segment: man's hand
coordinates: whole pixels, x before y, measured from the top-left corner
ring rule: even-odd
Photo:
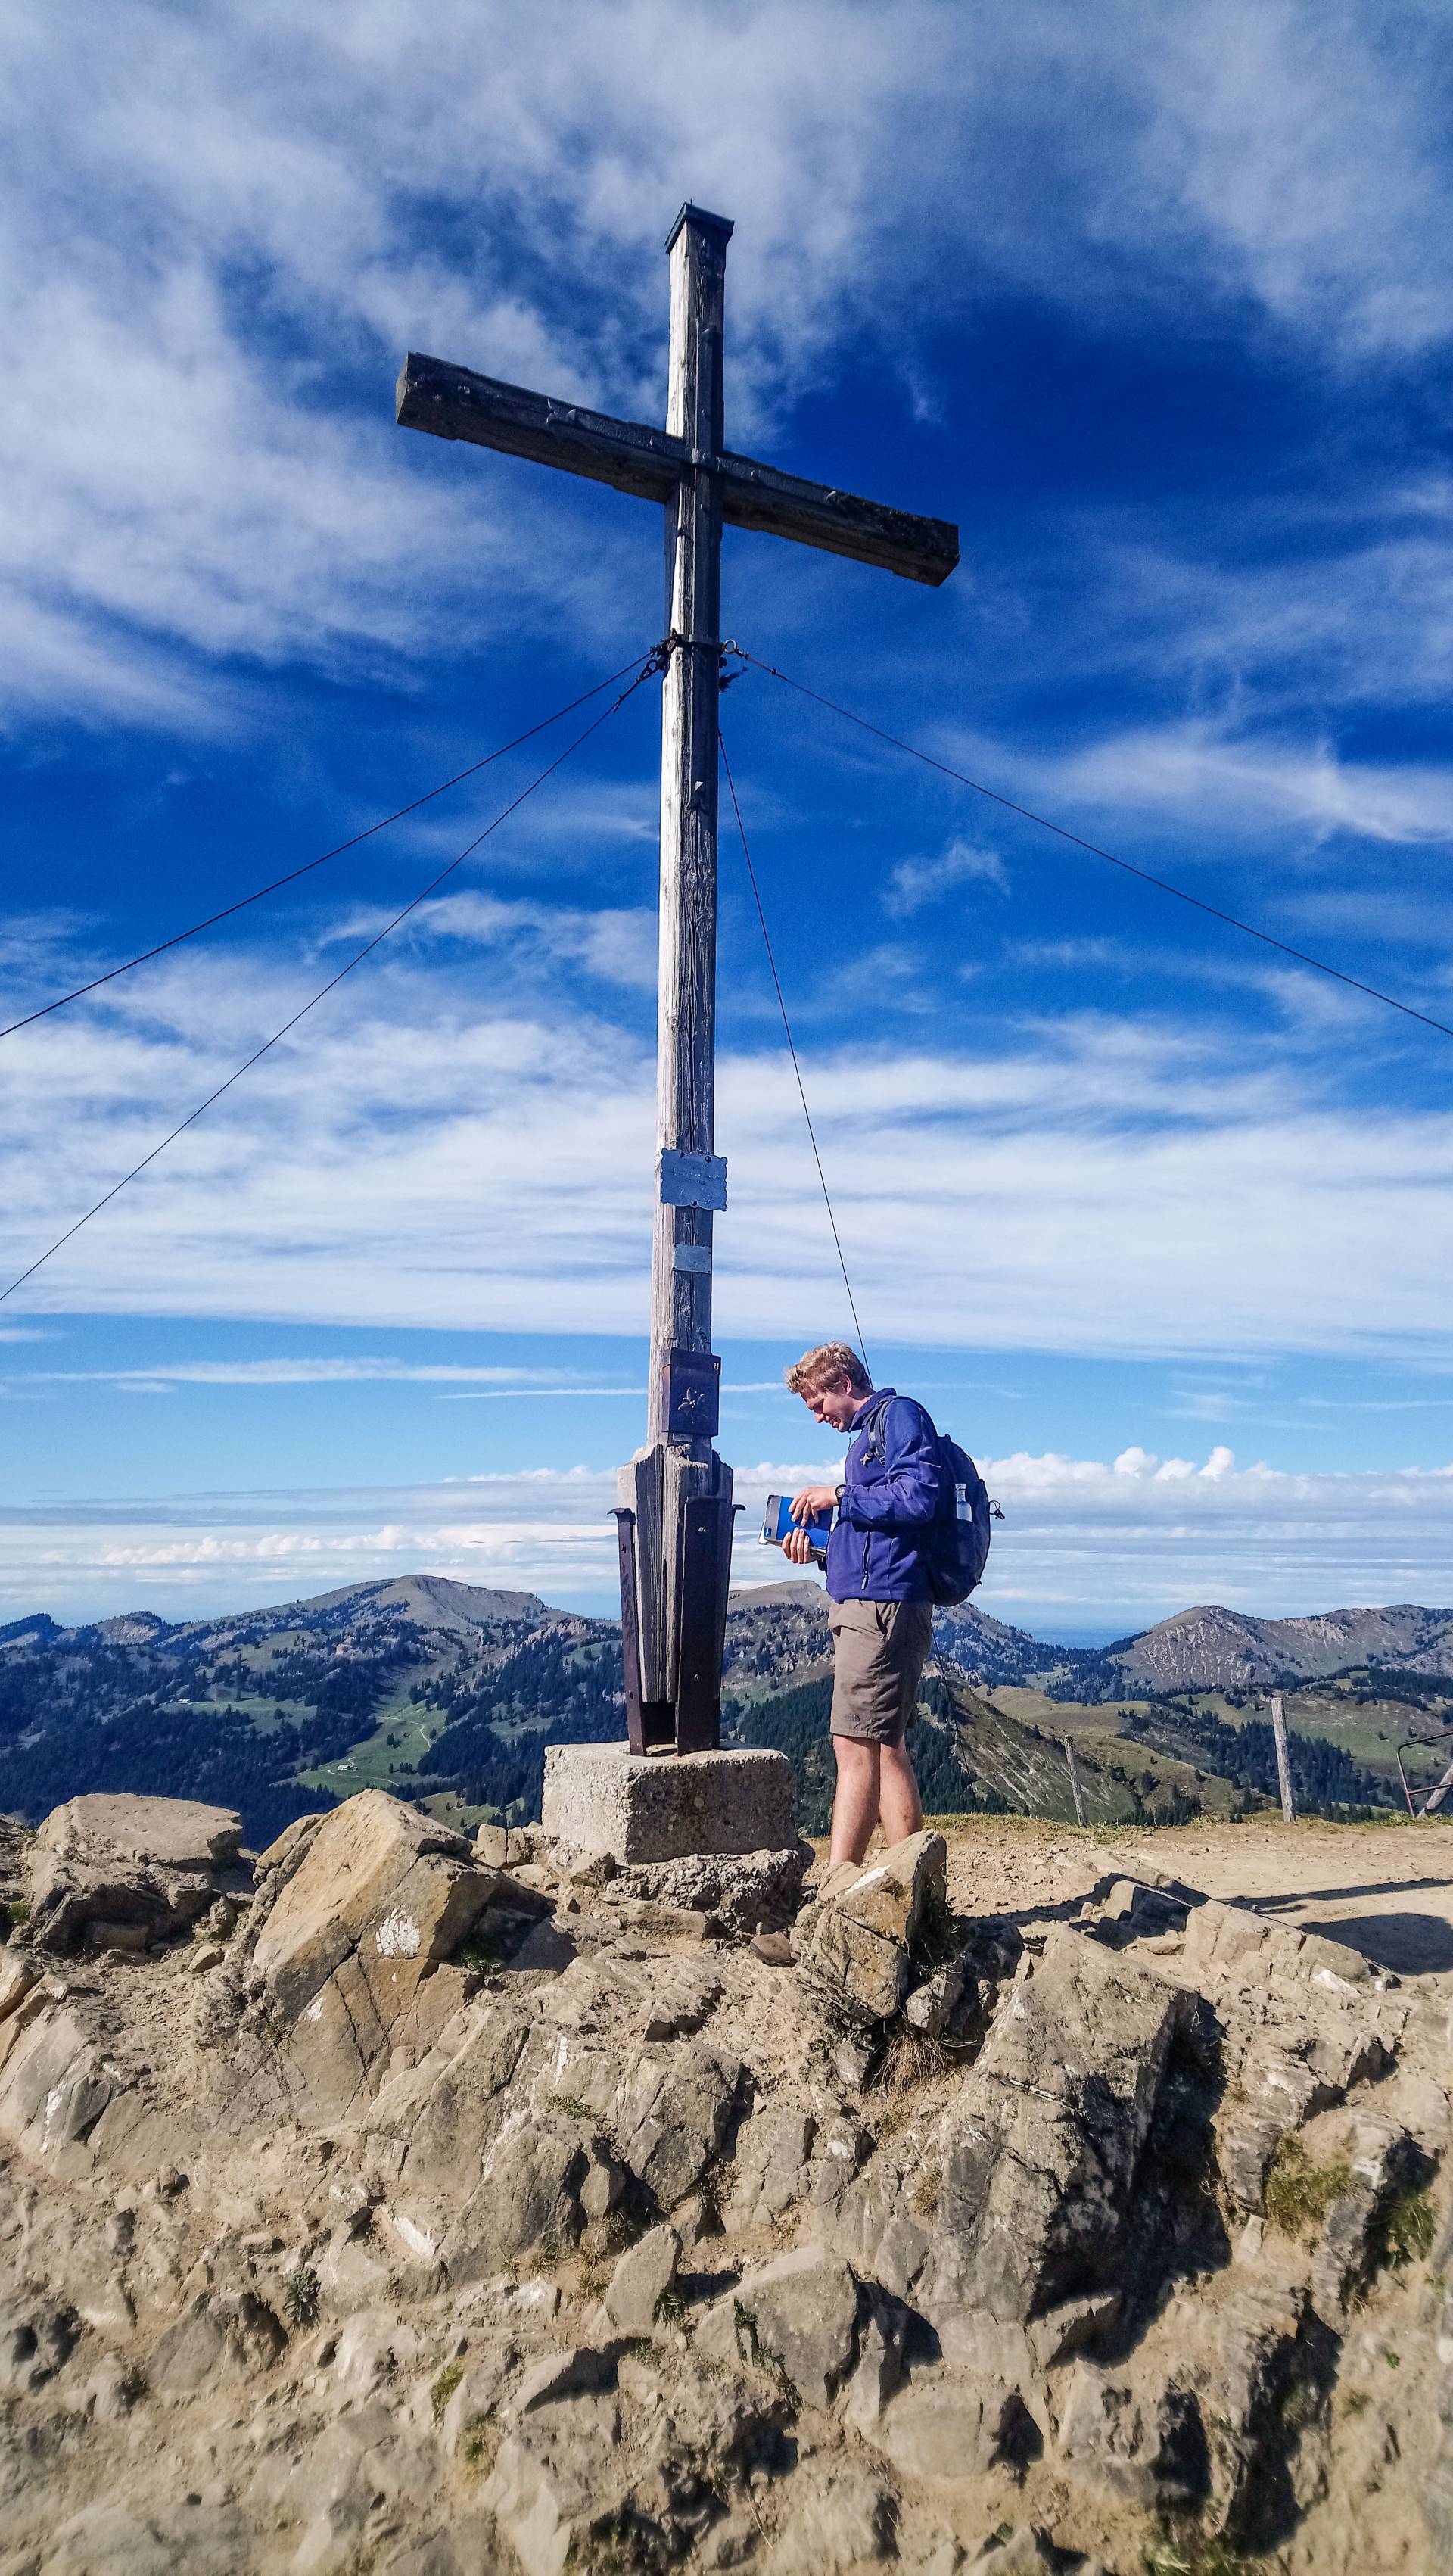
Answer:
[[[794,1522],[804,1524],[812,1514],[833,1509],[838,1501],[838,1488],[825,1486],[805,1489],[794,1498],[791,1509]],[[783,1553],[791,1563],[806,1565],[813,1560],[814,1542],[806,1527],[798,1526],[785,1536],[782,1543]]]

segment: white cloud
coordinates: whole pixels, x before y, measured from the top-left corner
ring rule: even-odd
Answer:
[[[389,1382],[429,1385],[484,1384],[503,1392],[512,1389],[567,1395],[603,1391],[567,1383],[573,1374],[568,1370],[437,1363],[408,1363],[390,1357],[313,1357],[164,1362],[141,1368],[27,1371],[18,1382],[27,1386],[75,1384],[231,1386],[264,1387]],[[0,1334],[0,1339],[23,1337]]]
[[[1051,764],[1035,764],[1063,798],[1083,811],[1150,812],[1195,821],[1205,846],[1214,846],[1204,828],[1212,816],[1216,840],[1274,825],[1295,827],[1317,837],[1340,831],[1395,845],[1453,840],[1453,770],[1439,764],[1345,759],[1333,744],[1239,736],[1220,724],[1180,720],[1106,737]]]
[[[1271,1616],[1397,1599],[1446,1603],[1453,1524],[1453,1468],[1303,1477],[1236,1463],[1219,1447],[1205,1461],[1093,1460],[1021,1453],[979,1463],[1003,1509],[980,1606],[1006,1619],[1139,1624],[1210,1599]],[[492,1475],[431,1487],[183,1498],[160,1504],[70,1505],[0,1512],[0,1600],[12,1615],[47,1607],[55,1617],[91,1618],[147,1603],[177,1617],[284,1600],[344,1583],[420,1569],[609,1606],[615,1579],[614,1475],[580,1470]],[[745,1505],[733,1563],[738,1585],[782,1580],[782,1560],[755,1537],[767,1493],[821,1479],[824,1459],[756,1462],[737,1469],[736,1495]]]
[[[657,914],[651,909],[574,909],[557,904],[500,898],[473,889],[425,903],[412,915],[404,938],[413,948],[432,940],[511,949],[520,964],[533,960],[546,969],[561,963],[577,965],[593,978],[654,993],[657,980]],[[377,933],[394,916],[385,908],[347,914],[329,929],[324,946],[359,944]]]
[[[1248,1047],[1238,1030],[1082,1013],[1001,1032],[999,1047],[808,1048],[804,1073],[865,1331],[945,1345],[1123,1352],[1376,1351],[1426,1359],[1448,1354],[1447,1278],[1453,1266],[1453,1119],[1436,1107],[1342,1105],[1335,1062],[1306,1063],[1298,1031]],[[19,1295],[10,1316],[76,1309],[536,1331],[638,1332],[645,1316],[655,1105],[648,1037],[540,991],[480,995],[473,974],[384,957],[202,1120]],[[19,1034],[0,1053],[0,1175],[14,1275],[297,1005],[296,977],[235,954],[153,969],[140,987]],[[731,1161],[731,1208],[717,1228],[717,1318],[722,1335],[811,1339],[842,1297],[788,1064],[773,1047],[721,1062],[717,1141]]]
[[[262,0],[53,9],[15,0],[3,34],[10,127],[0,249],[14,358],[0,520],[16,586],[0,624],[11,704],[57,703],[98,718],[199,726],[237,720],[237,680],[186,687],[174,651],[372,667],[487,631],[492,619],[615,626],[633,590],[616,575],[631,513],[615,504],[582,550],[577,505],[541,475],[498,480],[391,430],[387,386],[407,342],[558,392],[657,416],[664,314],[663,225],[684,195],[740,217],[732,254],[733,436],[770,439],[774,413],[875,334],[923,416],[936,405],[910,317],[1017,287],[1098,316],[1250,308],[1322,364],[1399,360],[1445,341],[1453,322],[1453,188],[1440,120],[1449,38],[1443,10],[1360,0],[1214,0],[1190,13],[1159,0],[1117,0],[1093,13],[1059,0],[985,16],[918,0],[872,9],[830,0],[744,0],[724,15],[635,0],[604,10],[439,0],[424,43],[406,0],[349,0],[320,18]]]
[[[894,867],[883,901],[888,912],[906,916],[946,896],[956,888],[972,883],[987,885],[1000,894],[1008,892],[1008,876],[998,852],[955,837],[937,858],[905,860]]]

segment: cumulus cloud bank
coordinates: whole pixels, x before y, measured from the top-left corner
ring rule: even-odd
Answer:
[[[1073,1619],[1129,1628],[1206,1598],[1270,1615],[1377,1600],[1446,1601],[1453,1526],[1453,1469],[1299,1477],[1236,1461],[1222,1445],[1200,1462],[1127,1452],[1113,1462],[1021,1453],[980,1462],[1003,1512],[979,1606],[1017,1624]],[[236,1496],[0,1513],[0,1596],[14,1615],[43,1606],[60,1618],[96,1618],[142,1602],[182,1617],[296,1596],[417,1569],[610,1609],[614,1576],[613,1474],[583,1470],[483,1476],[435,1487]],[[821,1476],[822,1462],[764,1461],[738,1469],[736,1491],[745,1506],[733,1565],[738,1585],[782,1580],[782,1558],[755,1538],[768,1490],[793,1490]]]

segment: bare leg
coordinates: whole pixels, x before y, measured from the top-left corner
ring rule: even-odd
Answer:
[[[882,1747],[880,1757],[880,1813],[884,1840],[890,1847],[918,1832],[922,1824],[922,1808],[911,1760],[905,1747]]]
[[[881,1747],[849,1737],[835,1735],[832,1739],[837,1765],[837,1787],[833,1807],[829,1867],[862,1860],[879,1816]]]

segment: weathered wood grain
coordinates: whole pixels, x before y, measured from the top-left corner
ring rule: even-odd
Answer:
[[[663,682],[657,1081],[657,1148],[710,1157],[714,1150],[714,1115],[721,510],[719,479],[703,467],[689,466],[678,476],[667,511],[671,562],[670,627],[676,639]],[[672,240],[667,432],[684,452],[709,456],[717,451],[722,426],[725,228],[689,215]],[[706,1352],[711,1346],[712,1282],[711,1270],[679,1267],[677,1246],[711,1250],[712,1211],[658,1203],[654,1236],[648,1440],[666,1438],[665,1373],[671,1347]],[[711,1442],[701,1438],[690,1449],[703,1462],[711,1456]]]
[[[718,482],[720,514],[725,524],[771,533],[876,566],[934,587],[946,580],[959,561],[959,531],[951,523],[907,513],[723,450],[719,442],[703,449],[687,433],[674,433],[600,414],[413,352],[397,379],[396,400],[399,424],[548,464],[668,506],[685,476],[706,472]]]

